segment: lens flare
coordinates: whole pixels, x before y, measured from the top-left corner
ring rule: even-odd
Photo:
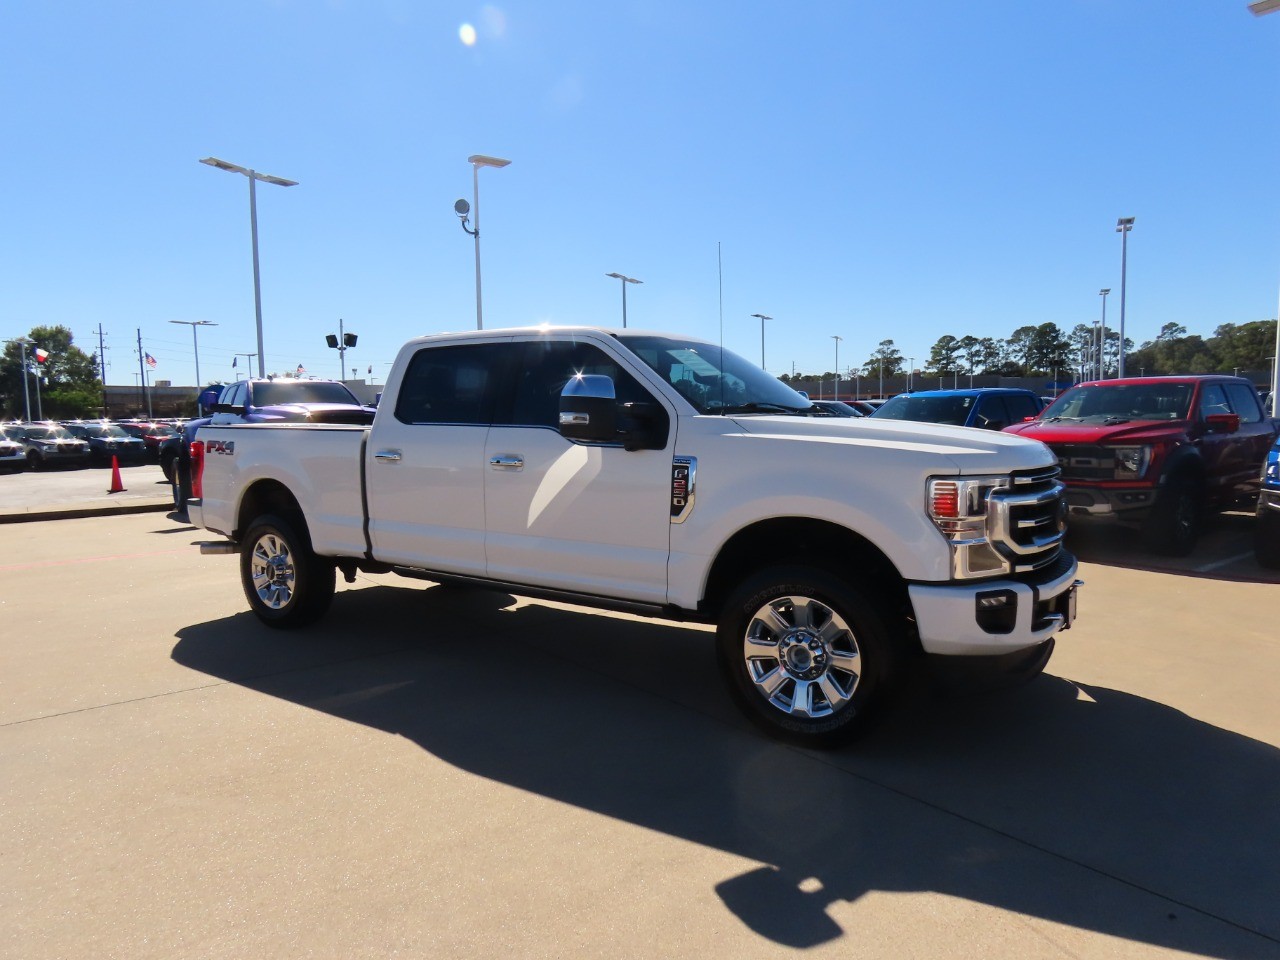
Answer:
[[[461,42],[468,47],[473,46],[476,42],[477,36],[475,27],[469,23],[465,23],[460,26],[458,33]]]

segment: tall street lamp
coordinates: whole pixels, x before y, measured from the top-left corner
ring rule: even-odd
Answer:
[[[198,347],[197,334],[197,327],[204,326],[219,325],[209,320],[193,321],[169,320],[172,323],[192,326],[193,338],[193,345],[195,360],[196,385],[198,393],[202,385],[199,369]]]
[[[478,191],[478,172],[481,167],[501,168],[510,164],[510,160],[481,155],[471,155],[467,161],[473,165],[473,202],[469,206],[464,199],[460,199],[453,205],[463,230],[474,238],[475,258],[477,329],[483,329],[481,279],[480,238],[480,225]],[[468,214],[474,215],[474,228],[468,227]]]
[[[327,334],[326,339],[327,345],[338,350],[340,355],[341,373],[341,380],[346,381],[345,360],[345,350],[356,346],[358,338],[356,334],[345,332],[342,318],[339,319],[339,335]]]
[[[839,345],[843,338],[838,335],[830,335],[835,342],[835,387],[833,393],[833,400],[838,400],[839,374]]]
[[[24,418],[26,422],[31,422],[30,411],[29,372],[27,365],[27,357],[26,350],[29,345],[34,345],[35,341],[28,338],[23,337],[4,341],[5,342],[15,342],[20,345],[21,359],[21,367],[23,375],[24,407]]]
[[[1106,328],[1105,322],[1106,314],[1106,298],[1111,291],[1110,288],[1104,288],[1100,290],[1100,295],[1102,303],[1102,312],[1097,359],[1098,363],[1098,379],[1104,379],[1105,371],[1104,365]]]
[[[1125,322],[1126,300],[1127,250],[1127,236],[1135,221],[1135,217],[1122,217],[1117,220],[1116,232],[1122,233],[1122,268],[1121,295],[1117,378],[1125,378]]]
[[[1273,417],[1280,416],[1280,388],[1280,308],[1277,313],[1275,344],[1274,356],[1279,359],[1273,360],[1273,366],[1271,388],[1271,409]],[[1254,15],[1259,16],[1275,12],[1280,9],[1280,0],[1255,0],[1249,4],[1249,8]]]
[[[757,313],[749,316],[760,319],[761,331],[761,368],[765,371],[765,321],[774,319],[761,313]]]
[[[249,186],[252,250],[257,341],[258,376],[265,379],[260,283],[256,209],[256,182],[260,181],[284,187],[295,186],[297,182],[259,172],[212,157],[203,158],[200,162],[219,169],[244,175],[249,179]]]
[[[627,284],[641,284],[643,281],[625,276],[617,272],[612,272],[605,275],[608,277],[621,280],[622,294],[622,325],[624,329],[627,327],[627,317],[626,294]]]
[[[907,381],[906,390],[909,394],[912,388],[914,365],[914,357],[909,357],[908,362]]]

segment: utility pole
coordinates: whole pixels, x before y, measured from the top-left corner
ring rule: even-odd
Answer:
[[[142,391],[142,405],[146,407],[149,419],[151,416],[151,405],[148,387],[144,360],[145,356],[142,346],[140,328],[137,328],[137,339],[140,379]]]

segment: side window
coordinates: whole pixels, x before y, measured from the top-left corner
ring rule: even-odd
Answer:
[[[1018,394],[1010,395],[1005,398],[1011,423],[1019,423],[1038,414],[1040,409],[1039,403],[1031,396]]]
[[[600,349],[592,344],[542,340],[523,343],[522,363],[515,376],[513,402],[510,417],[499,417],[501,422],[522,426],[543,426],[559,429],[559,398],[565,383],[577,374],[606,375],[613,379],[618,403],[639,402],[657,404],[651,394],[627,371]]]
[[[225,397],[219,401],[225,404],[238,405],[244,405],[246,387],[244,383],[239,383],[232,386]]]
[[[1224,414],[1232,412],[1228,405],[1225,393],[1221,384],[1215,383],[1203,384],[1200,398],[1199,409],[1202,418],[1215,414]]]
[[[420,349],[412,358],[400,387],[395,410],[396,419],[407,424],[490,424],[504,351],[510,350],[510,343],[461,345]]]
[[[1003,396],[987,395],[978,398],[978,406],[972,422],[974,426],[987,429],[1000,429],[1008,425],[1009,422]]]
[[[1253,423],[1260,422],[1262,418],[1262,412],[1255,392],[1251,387],[1237,383],[1228,383],[1225,388],[1233,411],[1239,415],[1241,423]]]

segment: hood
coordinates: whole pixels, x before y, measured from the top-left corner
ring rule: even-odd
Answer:
[[[376,408],[339,403],[294,403],[253,408],[250,420],[262,422],[278,421],[326,423],[335,424],[371,424]]]
[[[926,456],[950,458],[960,474],[996,473],[1057,466],[1057,458],[1043,443],[1001,432],[911,421],[881,420],[873,418],[820,418],[777,416],[729,417],[746,434],[755,437],[826,442],[839,445],[866,446],[894,449],[906,455],[914,453]]]
[[[1107,425],[1062,421],[1056,422],[1040,420],[1035,420],[1006,428],[1005,432],[1042,441],[1047,444],[1058,445],[1072,444],[1091,445],[1126,443],[1155,443],[1172,440],[1187,436],[1187,421],[1131,421]]]

